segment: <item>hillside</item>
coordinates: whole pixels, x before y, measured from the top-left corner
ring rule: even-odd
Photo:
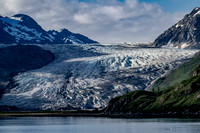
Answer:
[[[193,71],[190,78],[189,78],[174,86],[166,88],[160,91],[148,92],[150,91],[144,91],[140,90],[128,93],[122,96],[118,97],[115,98],[110,101],[108,106],[105,111],[105,114],[109,116],[133,116],[133,117],[139,114],[142,115],[147,114],[151,116],[152,115],[175,115],[173,116],[182,115],[195,115],[193,114],[199,115],[200,107],[199,109],[200,101],[200,64],[197,68],[193,69]],[[197,57],[200,58],[200,56]]]
[[[188,79],[191,75],[194,70],[200,63],[200,57],[199,55],[200,53],[197,53],[191,60],[183,64],[171,72],[167,75],[165,75],[165,76],[158,79],[153,85],[150,89],[151,90],[156,90],[160,89],[161,90],[165,88],[167,88],[171,86],[175,86],[176,85],[184,80]]]
[[[29,45],[18,45],[14,46],[10,46],[5,48],[1,48],[0,51],[0,100],[2,95],[5,91],[7,91],[15,87],[16,85],[17,84],[13,81],[13,77],[19,73],[20,72],[24,72],[26,71],[40,68],[48,64],[54,60],[54,56],[51,52],[47,50],[43,50],[43,49],[37,46]]]

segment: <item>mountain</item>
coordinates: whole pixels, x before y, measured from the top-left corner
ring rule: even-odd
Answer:
[[[76,44],[76,43],[80,44],[95,43],[99,43],[97,42],[92,40],[87,37],[80,34],[73,33],[66,29],[62,29],[60,32],[55,30],[45,31],[34,19],[27,15],[21,14],[17,14],[11,17],[4,17],[0,16],[0,43],[5,44]]]
[[[189,14],[185,15],[185,17],[176,24],[167,30],[162,34],[155,40],[153,45],[156,47],[166,46],[168,47],[187,48],[200,48],[200,7],[196,8]]]
[[[40,68],[48,64],[54,60],[54,56],[50,51],[46,50],[44,50],[40,47],[32,45],[14,45],[16,46],[11,46],[3,48],[0,49],[0,99],[5,90],[13,89],[12,88],[17,84],[13,81],[13,77],[19,73],[20,72],[24,72],[26,71]]]
[[[192,70],[191,74],[188,79],[185,80],[173,86],[165,88],[165,89],[158,91],[151,91],[153,92],[140,90],[131,92],[121,96],[115,98],[110,101],[109,104],[105,110],[105,114],[109,116],[117,116],[138,117],[153,117],[151,116],[157,117],[161,116],[162,117],[175,116],[175,117],[179,116],[179,117],[187,115],[199,115],[200,107],[199,109],[200,103],[200,65],[198,65]],[[199,57],[194,57],[199,59],[200,55],[197,56]],[[179,76],[181,77],[184,72]]]

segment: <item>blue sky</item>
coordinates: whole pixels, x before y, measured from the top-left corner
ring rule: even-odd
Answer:
[[[139,0],[139,2],[144,2],[153,4],[157,4],[161,6],[163,10],[167,12],[171,12],[172,14],[172,12],[185,11],[189,11],[193,9],[195,7],[200,6],[200,0]],[[78,0],[81,2],[96,2],[99,0]],[[123,2],[126,0],[119,0],[117,1]]]
[[[200,0],[0,0],[0,15],[5,16],[11,16],[18,13],[21,13],[29,15],[39,23],[45,30],[49,30],[53,29],[58,30],[66,28],[73,32],[82,34],[87,36],[92,39],[102,43],[119,42],[142,42],[153,41],[163,32],[183,18],[185,14],[189,13],[196,7],[200,7]]]
[[[159,5],[163,8],[164,11],[169,12],[185,11],[190,11],[195,7],[200,6],[200,1],[198,0],[140,0],[141,2],[154,3],[158,4]]]

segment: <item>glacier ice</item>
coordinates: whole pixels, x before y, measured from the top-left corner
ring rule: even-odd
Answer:
[[[165,74],[193,56],[198,50],[189,50],[166,48],[137,48],[121,45],[62,45],[49,45],[38,45],[54,53],[55,57],[55,61],[39,69],[18,74],[14,79],[19,85],[3,95],[3,96],[0,102],[1,105],[5,105],[16,106],[28,110],[49,110],[72,109],[83,109],[104,108],[111,98],[121,95],[130,91],[147,88],[151,83],[159,77]]]

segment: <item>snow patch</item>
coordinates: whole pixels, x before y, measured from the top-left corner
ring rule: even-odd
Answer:
[[[10,17],[10,19],[14,19],[20,21],[24,21],[20,18],[22,17]]]
[[[4,24],[5,23],[6,23],[14,26],[18,24],[20,21],[19,20],[11,19],[7,17],[3,18],[0,18]]]
[[[176,24],[175,28],[176,26],[176,28],[185,26],[181,24]]]
[[[182,49],[188,47],[190,45],[186,43],[183,43],[181,46]]]
[[[200,11],[196,12],[198,13],[195,13],[193,17],[195,17],[200,14]]]
[[[56,34],[57,36],[57,32],[53,31],[55,32],[51,33],[55,36]]]
[[[69,38],[70,41],[74,44],[83,44],[83,42],[74,36],[70,35]]]

